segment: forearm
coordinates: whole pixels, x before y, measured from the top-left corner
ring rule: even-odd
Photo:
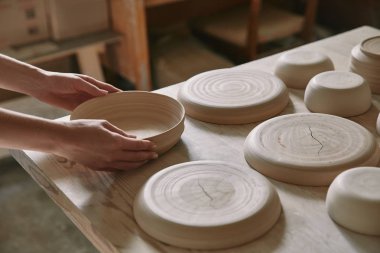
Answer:
[[[32,95],[34,89],[39,86],[40,83],[44,82],[46,76],[45,71],[32,65],[19,61],[4,55],[0,54],[0,88],[14,91],[29,95]]]
[[[10,111],[4,109],[0,109],[0,147],[14,149],[24,149],[31,150],[54,153],[59,142],[60,144],[60,139],[65,130],[65,126],[59,122],[22,114]]]

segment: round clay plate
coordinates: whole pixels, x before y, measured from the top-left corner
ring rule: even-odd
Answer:
[[[361,233],[380,236],[380,168],[376,167],[359,167],[342,172],[336,177],[329,188],[326,199],[327,210],[332,219],[339,224],[351,230]]]
[[[342,171],[353,167],[362,166],[376,166],[379,160],[379,150],[374,136],[367,130],[358,124],[346,119],[331,115],[315,113],[301,113],[276,117],[258,125],[248,136],[244,145],[244,152],[247,162],[255,169],[265,175],[277,180],[300,185],[319,186],[329,185],[334,178]]]
[[[183,106],[176,100],[168,96],[156,93],[137,91],[129,91],[127,92],[112,93],[103,97],[98,97],[85,102],[77,107],[72,113],[70,118],[71,120],[80,119],[103,119],[107,120],[112,124],[125,131],[126,133],[134,135],[139,139],[145,139],[150,140],[157,145],[156,152],[160,154],[164,153],[176,144],[179,140],[184,129],[184,123],[185,111]]]
[[[184,106],[188,115],[202,121],[220,124],[241,124],[264,120],[281,112],[287,104],[289,99],[287,89],[283,82],[278,78],[271,74],[261,71],[247,70],[221,69],[202,73],[191,78],[181,86],[178,97]]]
[[[281,205],[276,191],[267,179],[258,173],[246,167],[241,167],[221,161],[195,161],[171,166],[153,175],[146,183],[136,197],[134,205],[134,215],[139,226],[148,234],[161,241],[178,247],[200,249],[216,249],[232,247],[248,242],[262,235],[270,229],[277,221],[281,212]]]

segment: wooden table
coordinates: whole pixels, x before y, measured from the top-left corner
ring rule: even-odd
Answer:
[[[242,147],[246,136],[257,124],[251,124],[231,126],[204,123],[187,117],[185,123],[185,131],[180,142],[171,150],[156,160],[139,169],[127,172],[109,173],[92,171],[76,164],[59,162],[53,155],[29,151],[15,150],[11,152],[13,156],[98,249],[102,252],[189,252],[189,250],[177,248],[164,244],[148,236],[137,227],[132,212],[134,196],[148,178],[158,171],[168,166],[182,162],[208,159],[228,161],[244,166],[248,166],[244,159]],[[268,233],[253,242],[235,248],[212,252],[223,252],[227,253],[238,252],[343,252],[380,252],[380,237],[366,236],[349,231],[335,224],[328,216],[325,206],[327,187],[302,187],[271,180],[279,194],[283,209],[280,219]],[[351,31],[304,46],[301,48],[323,52],[330,56],[338,70],[348,70],[350,50],[363,39],[380,34],[380,30],[368,27],[362,27]],[[350,119],[366,127],[380,139],[375,130],[375,123],[380,109],[380,96],[374,95],[372,108],[366,113]],[[290,90],[291,101],[282,114],[308,112],[303,103],[303,90]],[[278,55],[248,63],[236,68],[259,69],[272,72]],[[156,92],[176,97],[179,85],[174,85]]]

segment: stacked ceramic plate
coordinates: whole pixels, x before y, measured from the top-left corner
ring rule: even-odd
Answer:
[[[366,39],[352,49],[351,54],[350,70],[355,73],[361,75],[369,84],[373,93],[380,94],[380,36],[377,36]]]

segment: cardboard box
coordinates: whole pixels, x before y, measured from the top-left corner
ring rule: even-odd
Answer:
[[[0,49],[9,46],[21,45],[43,40],[47,39],[49,38],[47,21],[46,10],[44,0],[0,0]]]
[[[80,36],[87,34],[103,31],[109,28],[108,1],[106,0],[46,0],[48,10],[48,14],[50,22],[51,33],[54,40],[58,41]]]

